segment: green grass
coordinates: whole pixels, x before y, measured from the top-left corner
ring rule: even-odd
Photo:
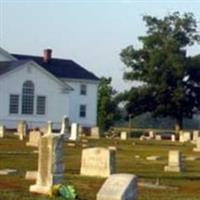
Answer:
[[[89,140],[89,144],[100,147],[116,146],[117,148],[116,158],[117,164],[117,173],[131,173],[137,175],[139,181],[151,182],[154,183],[158,177],[161,184],[178,188],[177,190],[171,189],[167,189],[163,190],[159,189],[152,189],[139,187],[138,200],[200,200],[200,160],[185,162],[186,167],[186,171],[182,173],[167,173],[162,170],[167,163],[168,150],[175,149],[182,151],[185,156],[197,156],[200,158],[200,153],[194,152],[192,151],[193,145],[188,143],[187,144],[173,143],[169,141],[140,141],[136,139],[130,139],[126,141],[103,139],[98,140]],[[61,198],[52,198],[40,195],[29,193],[29,186],[34,184],[34,181],[29,181],[24,179],[26,171],[35,170],[37,169],[37,154],[32,153],[35,148],[25,146],[26,141],[21,142],[16,137],[8,135],[10,137],[0,140],[0,169],[7,168],[16,168],[18,173],[6,176],[0,176],[0,200],[43,200],[54,199],[58,200]],[[84,177],[79,175],[80,168],[81,152],[82,149],[80,143],[75,147],[69,147],[65,145],[64,157],[65,161],[65,171],[63,184],[73,184],[78,192],[80,200],[95,200],[97,191],[99,190],[105,179],[92,177]],[[155,161],[147,161],[145,157],[151,155],[157,155],[161,156],[161,160]],[[140,158],[135,158],[135,155],[140,155]],[[131,145],[134,141],[137,145]]]

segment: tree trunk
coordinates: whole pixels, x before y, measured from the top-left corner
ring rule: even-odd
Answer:
[[[175,133],[178,134],[179,134],[180,130],[182,130],[183,124],[183,118],[184,117],[180,116],[176,118],[175,129]]]

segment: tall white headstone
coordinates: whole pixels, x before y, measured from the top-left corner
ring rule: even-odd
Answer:
[[[47,130],[46,134],[52,134],[53,130],[53,122],[52,121],[48,121],[47,124]]]
[[[19,122],[17,126],[17,131],[16,135],[18,135],[20,139],[20,140],[24,140],[22,138],[27,135],[28,129],[28,127],[26,121],[23,120],[19,121]],[[19,136],[22,135],[24,136]]]
[[[39,148],[38,166],[38,170],[36,184],[31,186],[30,187],[30,192],[38,193],[43,194],[49,194],[50,192],[51,187],[55,184],[60,184],[62,180],[64,171],[63,152],[63,135],[59,134],[47,134],[42,137],[41,138]]]
[[[69,137],[69,118],[68,120],[67,116],[64,116],[62,120],[61,129],[60,133],[66,135],[64,136]]]
[[[79,125],[76,123],[72,123],[71,126],[71,134],[69,140],[76,141],[80,140],[79,139]]]
[[[4,138],[5,134],[5,127],[6,126],[2,125],[0,127],[0,138]]]

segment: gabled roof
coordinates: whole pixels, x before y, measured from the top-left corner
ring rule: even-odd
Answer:
[[[43,61],[43,57],[26,55],[12,54],[12,56],[13,56],[20,60],[32,60],[41,66],[52,74],[58,78],[77,79],[100,81],[98,80],[100,79],[91,72],[83,68],[83,67],[71,60],[66,60],[62,59],[52,58],[46,63]]]
[[[44,72],[46,74],[59,84],[66,89],[71,90],[73,90],[73,88],[69,85],[58,78],[56,77],[48,71],[46,70],[42,67],[32,60],[11,60],[13,61],[8,61],[0,62],[0,76],[5,74],[11,71],[27,65],[23,65],[25,64],[29,64],[33,65]]]
[[[5,58],[3,62],[6,61],[12,61],[17,59],[14,57],[5,50],[0,47],[0,54],[4,56],[6,59]]]
[[[26,60],[14,60],[12,61],[6,61],[0,62],[0,75],[1,75],[15,69],[16,68],[28,62],[28,60],[24,61]]]

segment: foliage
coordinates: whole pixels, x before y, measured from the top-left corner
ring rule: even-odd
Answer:
[[[127,69],[124,74],[124,79],[132,81],[134,80],[143,82],[143,85],[137,88],[132,88],[129,92],[125,94],[125,98],[128,102],[127,107],[128,112],[133,114],[135,116],[147,112],[152,112],[154,116],[164,117],[168,116],[176,119],[176,123],[181,129],[183,117],[191,118],[199,109],[200,99],[200,56],[192,57],[187,55],[186,50],[187,48],[195,43],[200,41],[200,36],[197,32],[197,26],[196,21],[191,13],[186,13],[182,15],[178,11],[161,19],[150,16],[144,16],[143,19],[146,23],[147,29],[147,35],[139,37],[139,41],[143,44],[141,49],[136,49],[132,46],[129,46],[121,51],[121,58]]]
[[[110,78],[101,77],[100,83],[98,87],[98,104],[97,108],[98,110],[98,114],[97,121],[98,125],[102,131],[108,130],[111,125],[113,124],[117,107],[117,105],[114,100],[113,96],[115,92],[112,87],[111,84],[112,79]]]

